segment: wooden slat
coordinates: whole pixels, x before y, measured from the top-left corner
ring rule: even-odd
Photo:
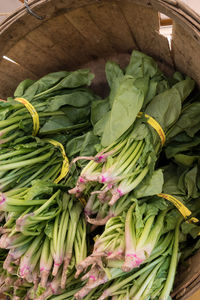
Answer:
[[[34,74],[21,66],[13,63],[4,59],[1,59],[0,62],[1,77],[0,84],[0,98],[6,98],[9,96],[13,96],[13,93],[17,86],[19,82],[27,78],[34,79],[36,78],[35,74]]]
[[[88,12],[90,16],[96,24],[96,25],[107,37],[114,48],[116,52],[120,53],[127,52],[131,52],[132,50],[137,48],[133,37],[129,27],[126,21],[117,4],[113,1],[104,1],[100,2],[96,2],[94,5],[89,5],[85,8]]]
[[[1,77],[0,84],[0,99],[5,99],[9,96],[13,96],[13,93],[17,86],[19,82],[19,80],[11,76],[6,74],[2,71],[0,71],[0,79]]]
[[[36,79],[36,75],[32,72],[31,72],[25,68],[6,59],[1,59],[0,62],[0,70],[4,73],[15,78],[19,80],[23,80],[26,78]]]
[[[57,60],[57,67],[62,69],[63,65],[64,58],[66,58],[66,53],[63,48],[58,47],[46,33],[42,28],[43,25],[40,26],[40,27],[36,29],[29,33],[26,37],[29,41],[35,45],[37,45],[37,47],[46,53],[49,58],[49,60],[50,62],[52,57],[56,62]]]
[[[93,54],[99,57],[104,57],[115,51],[114,50],[109,39],[104,32],[102,32],[95,22],[84,8],[74,10],[70,11],[66,14],[65,15],[66,17],[71,23],[80,33],[87,42],[88,47],[90,48]]]
[[[86,40],[74,26],[67,19],[64,15],[52,19],[45,23],[40,27],[40,31],[45,34],[46,37],[51,40],[53,45],[61,50],[58,54],[59,59],[62,59],[63,63],[69,67],[76,66],[76,67],[81,64],[92,59],[91,50]]]
[[[159,23],[158,12],[150,8],[143,7],[131,2],[127,1],[119,1],[119,5],[129,25],[136,40],[137,45],[139,46],[140,50],[166,63],[173,68],[173,63],[168,42],[167,38],[159,34]]]
[[[52,57],[39,48],[27,39],[25,38],[21,40],[5,54],[7,56],[26,68],[27,69],[31,71],[38,76],[41,76],[45,74],[53,71],[57,69],[58,64],[56,60]]]
[[[199,62],[200,50],[200,45],[198,41],[186,31],[183,27],[176,23],[175,22],[173,26],[172,39],[172,52],[176,68],[182,72],[192,77],[198,84],[200,87],[200,66],[198,62]]]

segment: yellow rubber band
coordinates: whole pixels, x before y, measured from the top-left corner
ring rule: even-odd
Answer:
[[[35,136],[36,136],[39,130],[40,126],[39,120],[39,116],[36,110],[30,102],[24,98],[15,98],[15,100],[23,104],[27,109],[31,115],[33,120],[33,130],[32,135]]]
[[[63,158],[63,163],[60,175],[59,176],[54,182],[57,184],[59,182],[66,176],[69,170],[69,161],[66,155],[65,150],[63,146],[60,142],[50,139],[46,139],[46,141],[54,145],[55,146],[60,148]]]
[[[169,201],[174,204],[182,215],[186,220],[186,222],[191,223],[196,223],[200,221],[197,218],[193,217],[189,218],[192,213],[183,203],[176,198],[168,194],[161,193],[156,195],[159,197],[161,197]]]
[[[144,114],[145,118],[149,119],[147,121],[148,125],[149,124],[155,129],[159,136],[160,137],[162,146],[163,146],[166,140],[166,137],[164,132],[162,128],[158,122],[152,117],[146,114]],[[137,116],[140,118],[143,116],[143,112],[139,112]]]

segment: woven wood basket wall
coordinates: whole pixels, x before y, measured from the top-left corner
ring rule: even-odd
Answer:
[[[104,68],[106,59],[112,58],[123,66],[127,64],[129,56],[133,49],[138,49],[154,57],[163,71],[167,74],[171,73],[176,69],[191,76],[200,86],[200,62],[198,65],[200,54],[200,17],[181,2],[177,0],[37,0],[29,1],[30,8],[37,14],[43,17],[40,21],[26,11],[25,7],[18,10],[4,21],[0,26],[0,99],[11,95],[20,81],[26,78],[35,79],[49,72],[66,69],[71,70],[84,66],[89,66],[96,75],[94,87],[98,92],[104,94],[105,80]],[[186,272],[182,272],[177,281],[173,299],[185,300],[200,287],[200,253],[198,253],[188,261],[188,268]],[[171,50],[167,38],[159,33],[160,26],[158,12],[168,15],[173,21],[173,26]],[[4,59],[3,55],[11,59],[16,63]]]

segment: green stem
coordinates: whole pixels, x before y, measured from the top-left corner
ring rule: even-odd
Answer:
[[[1,170],[9,170],[19,168],[41,162],[45,160],[46,160],[51,157],[54,151],[55,150],[51,150],[46,154],[42,155],[39,157],[38,157],[24,161],[14,163],[1,166]]]
[[[169,297],[171,290],[173,286],[176,270],[178,258],[178,253],[179,237],[180,229],[179,229],[182,219],[181,217],[178,221],[178,223],[175,230],[175,235],[173,249],[170,265],[170,266],[166,282],[165,283],[164,287],[161,294],[159,298],[159,300],[167,300]]]

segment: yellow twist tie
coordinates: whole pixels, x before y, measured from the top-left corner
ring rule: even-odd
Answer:
[[[54,145],[55,146],[60,148],[63,158],[63,163],[60,175],[59,176],[54,182],[57,184],[59,182],[66,176],[69,170],[69,161],[66,155],[65,150],[63,146],[60,142],[50,139],[46,139],[46,141]]]
[[[159,197],[161,197],[169,201],[174,204],[179,211],[186,220],[186,222],[191,223],[196,223],[200,221],[197,218],[193,217],[189,218],[192,213],[183,203],[176,198],[168,194],[161,193],[156,195]]]
[[[149,124],[155,129],[159,136],[160,137],[162,146],[163,146],[166,140],[166,137],[164,132],[162,128],[158,122],[152,117],[146,114],[143,114],[143,112],[139,112],[137,116],[140,118],[144,115],[146,119],[147,118],[148,119],[147,122]]]
[[[36,136],[39,130],[40,126],[39,120],[39,116],[36,110],[31,103],[27,100],[23,98],[15,98],[15,100],[23,104],[27,109],[31,115],[33,120],[33,130],[32,135],[35,136]]]

